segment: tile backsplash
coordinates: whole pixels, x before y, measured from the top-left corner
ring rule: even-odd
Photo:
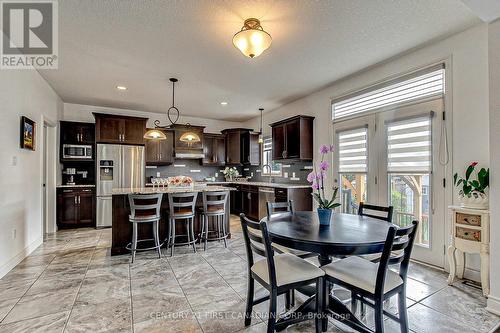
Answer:
[[[148,183],[151,177],[157,177],[158,172],[162,178],[181,175],[190,177],[197,181],[203,181],[208,177],[215,177],[216,181],[225,181],[224,176],[221,171],[226,167],[222,166],[202,166],[198,160],[177,159],[172,165],[166,166],[151,167],[151,166],[146,167],[146,175]],[[311,172],[312,162],[292,162],[290,163],[283,163],[281,176],[272,176],[275,183],[299,184],[307,184],[307,175]],[[250,177],[249,181],[266,182],[269,180],[269,176],[261,176],[261,166],[236,167],[240,174],[245,177]]]
[[[307,184],[307,175],[311,172],[312,164],[311,162],[292,162],[288,163],[283,163],[282,168],[282,176],[272,176],[273,180],[277,183],[298,184]],[[250,181],[262,181],[266,182],[269,180],[269,176],[262,176],[261,167],[257,166],[252,166],[248,167],[243,167],[243,175],[250,177]]]
[[[177,159],[172,165],[155,167],[147,166],[146,169],[146,175],[148,183],[151,177],[157,177],[158,172],[162,178],[181,175],[190,177],[197,181],[202,181],[209,177],[214,177],[218,174],[216,178],[217,181],[224,181],[224,176],[221,171],[226,167],[222,166],[205,166],[201,165],[199,160]],[[240,174],[242,173],[242,168],[238,167]]]

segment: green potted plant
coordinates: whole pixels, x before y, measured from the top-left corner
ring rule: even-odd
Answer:
[[[327,198],[325,191],[324,182],[328,170],[330,166],[328,162],[325,160],[325,156],[329,153],[333,151],[333,146],[322,145],[320,148],[321,160],[318,169],[314,168],[312,172],[307,177],[307,179],[311,184],[313,191],[313,198],[317,201],[318,205],[317,209],[319,221],[321,225],[329,225],[334,208],[335,208],[341,205],[336,202],[338,191],[338,187],[333,187],[331,197]]]
[[[226,167],[223,171],[226,181],[234,181],[235,177],[239,177],[239,173],[236,167]]]
[[[458,176],[458,172],[454,174],[454,185],[458,188],[459,192],[458,192],[462,207],[466,208],[481,209],[488,209],[488,199],[489,177],[489,169],[482,168],[478,171],[476,171],[477,162],[473,162],[466,168],[465,177]]]

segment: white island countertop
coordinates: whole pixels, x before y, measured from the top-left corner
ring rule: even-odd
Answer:
[[[140,194],[168,193],[177,193],[200,192],[208,192],[229,191],[236,190],[230,187],[218,186],[203,186],[205,185],[197,186],[196,185],[193,187],[155,187],[127,188],[115,188],[112,190],[112,194],[115,195]]]

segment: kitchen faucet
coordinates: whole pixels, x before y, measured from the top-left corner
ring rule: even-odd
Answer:
[[[266,164],[262,166],[262,173],[264,173],[265,168],[268,168],[269,170],[269,183],[273,183],[272,170],[271,166],[268,164]]]

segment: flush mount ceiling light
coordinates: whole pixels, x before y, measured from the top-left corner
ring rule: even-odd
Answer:
[[[223,101],[221,102],[219,103],[224,106],[228,105],[228,102]]]
[[[249,18],[244,21],[244,25],[240,31],[234,35],[233,39],[233,43],[235,47],[239,49],[245,56],[252,58],[257,57],[263,52],[270,47],[272,40],[270,34],[263,30],[259,20],[255,18]]]
[[[172,125],[176,124],[179,119],[180,115],[180,111],[175,105],[175,84],[179,80],[175,78],[169,78],[170,82],[172,82],[172,105],[167,111],[167,117],[170,122],[170,125],[162,126],[161,127],[159,119],[154,121],[155,128],[147,131],[144,135],[144,139],[157,140],[165,140],[167,136],[163,133],[162,129],[167,129]],[[180,141],[191,143],[201,142],[200,136],[195,133],[187,131],[180,136]]]
[[[117,88],[115,89],[122,90],[127,90],[127,88],[128,87],[119,85],[115,87]]]

